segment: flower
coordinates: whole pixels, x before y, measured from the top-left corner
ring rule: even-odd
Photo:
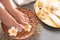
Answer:
[[[10,27],[12,28],[8,30],[9,36],[16,36],[18,31],[15,27]]]
[[[32,27],[32,26],[28,24],[28,25],[25,26],[25,30],[29,32],[30,32],[30,31]]]

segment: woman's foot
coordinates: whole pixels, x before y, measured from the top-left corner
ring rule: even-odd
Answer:
[[[16,28],[20,33],[22,30],[23,25],[19,24],[8,12],[0,7],[0,19],[8,28],[9,29],[12,27]]]
[[[2,0],[1,1],[3,5],[4,5],[6,9],[17,21],[18,22],[24,26],[32,27],[28,25],[31,25],[29,24],[29,20],[28,16],[23,13],[20,11],[12,7],[12,6],[9,1],[9,0],[2,1]],[[23,26],[23,28],[24,28],[24,27]]]

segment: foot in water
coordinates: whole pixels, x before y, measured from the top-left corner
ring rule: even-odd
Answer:
[[[28,16],[23,13],[20,11],[12,7],[12,6],[9,1],[10,0],[6,0],[2,1],[2,0],[1,1],[7,11],[17,20],[17,22],[21,23],[23,26],[27,26],[27,24],[30,28],[32,26],[29,24],[29,20]]]
[[[15,20],[15,18],[14,18],[5,10],[0,7],[0,20],[9,28],[7,29],[11,29],[12,27],[12,30],[13,28],[12,32],[15,32],[15,31],[13,31],[14,29],[14,28],[18,30],[15,30],[19,32],[21,32],[22,31],[23,25],[22,25]],[[10,30],[8,30],[8,31],[9,31]],[[11,33],[11,32],[10,31],[10,33]]]

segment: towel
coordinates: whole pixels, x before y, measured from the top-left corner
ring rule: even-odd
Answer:
[[[17,8],[17,5],[22,6],[22,5],[28,4],[35,1],[35,0],[9,0],[10,1],[10,3],[12,5],[12,7]],[[0,7],[2,7],[3,9],[5,9],[2,3],[0,2]],[[16,4],[18,4],[16,5]]]
[[[35,1],[35,0],[9,0],[12,6],[15,8],[17,8],[17,5],[21,6],[26,4],[28,4]],[[16,4],[18,4],[16,5]]]

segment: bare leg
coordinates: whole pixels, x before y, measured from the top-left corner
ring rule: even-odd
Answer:
[[[1,1],[5,7],[16,20],[20,23],[24,25],[28,24],[29,18],[23,13],[12,7],[9,1],[10,0],[1,0]]]
[[[0,7],[0,19],[4,24],[5,22],[5,26],[6,24],[8,28],[12,27],[13,26],[19,30],[20,32],[22,30],[21,25],[17,22],[16,21],[8,12]]]

